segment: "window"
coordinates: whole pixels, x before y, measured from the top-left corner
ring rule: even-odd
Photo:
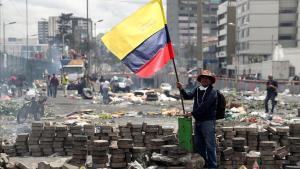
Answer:
[[[283,23],[280,23],[280,26],[285,27],[289,27],[297,25],[296,24],[292,22],[287,22]]]
[[[290,35],[280,35],[279,38],[279,40],[293,40],[293,37]]]
[[[246,33],[246,37],[249,37],[250,35],[250,29],[249,28],[245,29],[247,30]],[[249,47],[249,44],[248,45]]]
[[[297,12],[297,8],[287,8],[283,9],[279,9],[281,10],[278,12],[283,13],[296,13]]]

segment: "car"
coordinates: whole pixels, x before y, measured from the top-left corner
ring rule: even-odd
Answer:
[[[168,83],[161,83],[160,88],[162,91],[171,91],[172,90],[172,86]]]
[[[112,92],[116,93],[119,92],[125,92],[127,91],[126,84],[125,80],[127,80],[123,77],[114,77],[112,81],[110,83],[111,88]]]

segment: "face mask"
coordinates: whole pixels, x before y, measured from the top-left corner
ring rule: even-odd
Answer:
[[[209,87],[203,87],[201,84],[199,87],[200,90],[205,90]]]

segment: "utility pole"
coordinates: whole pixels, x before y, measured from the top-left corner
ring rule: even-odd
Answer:
[[[90,74],[91,64],[91,57],[89,51],[89,0],[86,0],[86,13],[87,29],[87,48],[86,46],[87,51],[86,53],[88,57],[88,71],[87,69],[88,74]]]
[[[0,52],[0,81],[2,78],[2,62],[3,64],[2,57],[4,61],[4,57],[3,52],[4,51]],[[2,14],[1,16],[2,10],[2,0],[0,0],[0,40],[1,38],[1,30],[2,26],[1,28],[2,24],[1,26],[2,20]]]
[[[197,17],[198,15],[197,20],[197,53],[196,51],[197,55],[197,64],[198,68],[203,69],[203,57],[202,40],[202,19],[203,15],[202,12],[203,0],[197,0]]]
[[[29,71],[28,73],[29,69],[28,71],[29,67],[29,54],[28,39],[28,0],[26,0],[26,66],[24,68],[26,67],[26,71],[28,75]],[[31,77],[30,82],[32,79],[32,70],[30,73],[30,79]]]

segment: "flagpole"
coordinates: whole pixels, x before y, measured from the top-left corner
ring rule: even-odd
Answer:
[[[162,0],[157,0],[159,1],[162,14],[165,25],[167,25],[167,23],[163,7],[162,2]],[[177,82],[179,82],[179,79],[176,66],[175,61],[173,56],[172,60],[175,73]],[[180,91],[180,96],[183,112],[183,114],[186,114],[184,104],[183,97]],[[167,27],[165,28],[167,32],[167,37],[168,35],[170,39],[170,37],[169,32]],[[174,48],[172,48],[168,45],[169,50],[172,52],[174,52],[173,49]]]
[[[178,77],[176,65],[174,59],[174,57],[172,60],[174,69],[175,71],[176,78],[177,82],[179,82],[179,78]],[[184,115],[186,113],[185,110],[183,98],[181,92],[180,94],[181,102]]]

